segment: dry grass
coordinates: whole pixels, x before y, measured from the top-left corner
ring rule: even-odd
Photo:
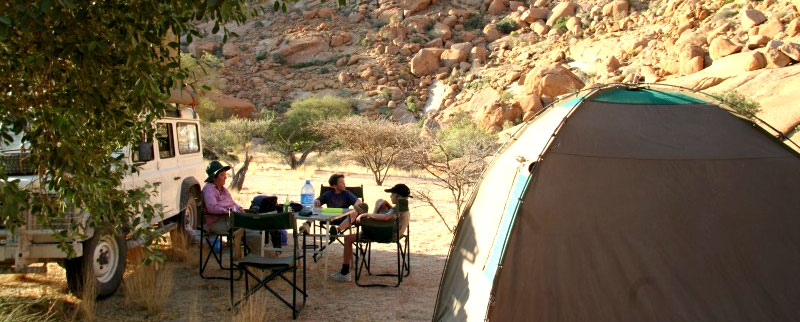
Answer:
[[[238,307],[238,311],[233,317],[232,322],[258,322],[267,321],[275,319],[276,310],[268,304],[268,296],[271,296],[265,292],[258,292],[249,298]]]
[[[64,316],[64,309],[57,304],[62,303],[50,296],[43,296],[38,298],[28,298],[0,297],[0,322],[22,322],[57,321]]]
[[[144,309],[151,313],[157,313],[162,311],[170,296],[173,288],[173,267],[165,263],[138,264],[141,263],[142,250],[131,254],[133,262],[137,264],[131,273],[127,275],[123,282],[124,301],[127,306]]]
[[[182,262],[186,262],[190,258],[189,254],[190,248],[190,243],[188,238],[186,234],[179,233],[176,231],[170,232],[170,247],[165,250],[168,259]]]
[[[85,278],[82,287],[80,300],[77,304],[77,307],[72,320],[80,320],[88,322],[95,321],[96,311],[96,299],[97,295],[95,283],[97,283],[93,274],[85,274]]]

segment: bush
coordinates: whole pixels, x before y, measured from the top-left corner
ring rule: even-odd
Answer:
[[[406,152],[414,141],[408,138],[416,136],[416,128],[391,122],[387,119],[372,119],[361,116],[352,116],[341,119],[334,120],[320,124],[317,130],[323,135],[334,139],[353,161],[369,169],[372,174],[377,185],[382,185],[390,168],[394,167],[399,156]]]
[[[485,27],[485,23],[482,19],[480,15],[473,15],[465,20],[463,24],[464,28],[464,30],[474,30],[476,29],[481,30]]]
[[[272,54],[272,61],[278,64],[284,64],[286,63],[286,59],[283,55],[279,53],[274,53],[276,54]]]
[[[265,52],[260,52],[262,53],[258,53],[255,58],[256,58],[257,61],[261,61],[267,58],[267,53]]]
[[[508,18],[504,18],[504,19],[497,23],[496,26],[498,30],[504,34],[509,34],[518,28],[518,26],[512,19]]]
[[[323,67],[319,69],[319,73],[322,74],[326,74],[330,73],[330,71],[327,67]]]
[[[757,113],[761,112],[761,107],[759,103],[753,100],[747,98],[732,90],[724,92],[717,97],[719,99],[738,113],[746,117],[751,119],[755,117]]]
[[[448,156],[455,158],[459,158],[473,154],[479,150],[492,150],[497,147],[496,137],[482,129],[471,121],[468,116],[465,115],[437,133],[437,139],[442,145]]]
[[[558,19],[557,19],[552,28],[555,29],[561,29],[565,32],[569,31],[568,30],[566,24],[568,20],[568,18],[566,17],[562,17]]]

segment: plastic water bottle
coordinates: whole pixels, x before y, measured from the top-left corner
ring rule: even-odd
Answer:
[[[221,251],[221,244],[220,239],[222,238],[217,238],[213,246],[213,252],[219,254]]]
[[[314,207],[315,190],[311,184],[310,180],[307,180],[301,190],[301,203],[304,208],[309,209]]]

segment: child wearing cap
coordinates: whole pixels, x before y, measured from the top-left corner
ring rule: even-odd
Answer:
[[[367,213],[358,215],[353,222],[357,223],[363,218],[369,218],[386,221],[394,219],[396,209],[393,205],[397,204],[399,198],[410,198],[410,190],[405,184],[398,184],[385,191],[390,193],[390,203],[382,199],[377,200],[375,206],[375,213]],[[352,244],[356,241],[357,237],[355,233],[344,236],[344,246],[342,267],[339,272],[335,272],[329,277],[336,281],[346,282],[352,280],[349,270],[353,254]],[[347,220],[339,226],[340,230],[346,229],[351,223]]]

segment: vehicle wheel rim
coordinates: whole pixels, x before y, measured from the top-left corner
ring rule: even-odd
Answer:
[[[189,232],[195,229],[196,225],[196,220],[197,208],[195,200],[190,200],[187,205],[185,210],[184,221],[185,231]]]
[[[105,283],[111,280],[117,270],[119,254],[119,246],[113,236],[108,235],[104,235],[99,240],[93,255],[93,267],[96,279],[101,283]]]

